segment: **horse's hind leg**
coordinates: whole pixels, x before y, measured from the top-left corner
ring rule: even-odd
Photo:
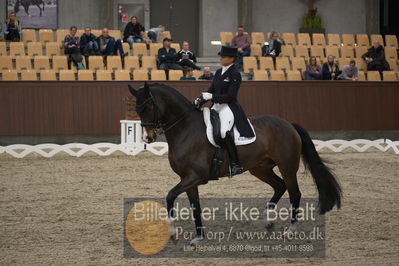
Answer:
[[[269,209],[274,209],[276,205],[286,191],[286,187],[284,182],[279,176],[274,173],[273,168],[275,165],[272,161],[266,162],[255,168],[250,169],[250,173],[255,176],[262,181],[270,185],[274,189],[274,193],[271,199],[268,203],[266,207],[266,211]],[[273,225],[272,221],[266,224],[266,228],[270,229]]]
[[[42,9],[39,3],[35,5],[39,8],[40,14],[41,17],[42,15]]]

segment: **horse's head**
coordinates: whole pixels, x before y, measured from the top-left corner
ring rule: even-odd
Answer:
[[[136,97],[136,111],[140,117],[141,121],[141,125],[145,128],[146,135],[144,139],[147,143],[155,142],[157,133],[161,128],[165,132],[172,128],[187,112],[188,110],[192,110],[192,103],[176,90],[164,84],[155,83],[150,85],[145,82],[144,86],[136,91],[132,86],[128,85],[130,93]]]

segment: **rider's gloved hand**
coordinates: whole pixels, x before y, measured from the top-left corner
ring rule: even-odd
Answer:
[[[202,98],[207,101],[212,99],[212,94],[207,92],[203,92],[202,94]]]

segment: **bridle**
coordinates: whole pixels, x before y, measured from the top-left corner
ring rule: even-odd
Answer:
[[[163,132],[164,133],[171,129],[184,119],[183,118],[191,111],[196,109],[193,107],[185,111],[181,114],[175,118],[163,124],[160,118],[161,114],[160,109],[153,95],[150,90],[149,95],[151,96],[139,105],[136,106],[136,110],[138,114],[142,113],[144,109],[148,104],[152,104],[154,108],[154,115],[153,122],[141,122],[141,126],[144,127],[148,127],[157,130],[162,130]]]

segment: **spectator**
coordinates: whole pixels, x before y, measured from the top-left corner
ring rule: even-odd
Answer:
[[[317,58],[315,57],[311,57],[310,60],[309,64],[306,67],[305,76],[305,80],[321,80],[322,74],[320,65],[317,64]]]
[[[21,33],[21,25],[20,21],[16,18],[16,14],[15,12],[11,12],[9,15],[9,17],[5,22],[3,27],[4,29],[4,36],[6,41],[19,42],[21,38],[20,39]]]
[[[204,67],[203,74],[197,79],[202,80],[213,80],[213,73],[211,71],[209,67]]]
[[[165,31],[165,27],[162,25],[157,26],[159,27],[149,29],[147,33],[147,35],[150,39],[152,43],[156,43],[159,38],[161,34],[161,33]]]
[[[190,67],[194,69],[200,70],[201,68],[196,65],[197,61],[195,56],[193,52],[189,50],[189,43],[186,41],[184,41],[182,45],[182,50],[178,52],[177,57],[177,63],[183,67]]]
[[[232,46],[237,47],[238,49],[238,58],[236,62],[236,64],[238,68],[242,68],[243,60],[243,56],[249,56],[250,52],[251,38],[249,34],[245,34],[243,26],[238,26],[237,29],[237,35],[233,38],[232,42]]]
[[[262,46],[262,55],[265,56],[279,56],[281,52],[281,46],[285,44],[283,40],[280,36],[278,32],[274,32],[274,30],[271,34],[271,37],[267,45]]]
[[[322,79],[325,80],[337,80],[338,76],[343,72],[339,70],[339,66],[334,62],[334,56],[330,55],[327,58],[327,62],[324,63],[322,69]]]
[[[109,36],[109,32],[107,28],[102,29],[102,35],[100,35],[97,39],[98,46],[99,48],[100,54],[105,56],[110,55],[117,55],[117,51],[119,51],[120,55],[122,58],[126,55],[124,52],[121,40],[120,39],[116,40],[113,37]]]
[[[131,48],[134,42],[138,43],[142,42],[145,29],[138,21],[137,17],[136,16],[132,16],[130,21],[126,26],[124,32],[124,36],[123,41],[128,42]]]
[[[355,60],[351,60],[349,65],[344,66],[342,73],[339,77],[340,80],[348,80],[357,81],[358,79],[358,68],[357,68]]]
[[[166,71],[166,72],[170,69],[178,70],[182,70],[183,69],[179,64],[178,65],[176,60],[177,58],[177,54],[175,49],[170,47],[171,42],[172,40],[168,38],[164,38],[163,43],[163,48],[158,49],[158,59],[160,64],[159,68]]]
[[[99,50],[99,48],[98,44],[96,40],[97,37],[93,34],[91,32],[91,28],[86,26],[84,34],[81,36],[80,41],[80,45],[81,53],[86,56],[98,54]]]
[[[378,41],[375,41],[372,47],[368,49],[368,52],[361,56],[366,61],[367,65],[367,70],[375,70],[379,71],[390,70],[389,65],[385,58],[384,48],[380,45]]]
[[[179,79],[182,80],[196,80],[196,79],[193,75],[193,68],[189,67],[184,67],[183,72],[184,76]]]
[[[64,39],[64,54],[69,56],[68,57],[68,68],[71,69],[71,62],[73,62],[76,67],[80,70],[81,69],[85,69],[85,68],[82,63],[82,56],[80,52],[79,43],[79,38],[80,37],[76,36],[77,28],[76,26],[71,26],[70,29],[70,34],[66,35]]]

